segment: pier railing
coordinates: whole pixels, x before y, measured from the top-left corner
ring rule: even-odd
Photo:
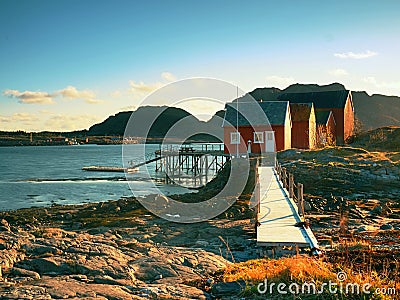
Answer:
[[[283,188],[285,188],[288,192],[289,197],[297,204],[298,212],[299,216],[304,220],[305,216],[304,199],[304,187],[302,183],[296,183],[294,179],[294,175],[291,173],[277,161],[276,160],[275,166],[275,170],[278,177],[281,183]],[[260,199],[261,201],[259,176],[258,172],[259,162],[257,161],[255,172],[255,191],[256,199],[258,207],[258,214],[260,211]]]
[[[287,171],[287,169],[277,162],[276,163],[275,169],[284,189],[285,188],[288,192],[290,198],[294,200],[298,207],[298,212],[300,216],[304,218],[305,217],[304,200],[303,191],[304,193],[304,187],[302,183],[295,183],[294,176],[293,174]]]

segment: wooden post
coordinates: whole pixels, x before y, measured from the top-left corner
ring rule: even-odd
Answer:
[[[299,183],[297,184],[297,188],[298,196],[297,194],[298,200],[298,212],[300,216],[304,216],[304,211],[303,194],[303,184]]]
[[[293,199],[294,195],[294,178],[293,174],[289,173],[289,197]]]
[[[282,180],[281,180],[283,184],[283,188],[287,188],[286,181],[286,175],[287,177],[286,173],[287,175],[286,170],[286,168],[282,168],[283,171]]]

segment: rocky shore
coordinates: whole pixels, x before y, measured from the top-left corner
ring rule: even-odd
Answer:
[[[0,242],[0,260],[1,266],[0,299],[57,299],[64,298],[87,299],[145,299],[149,298],[172,299],[204,299],[211,298],[211,293],[194,287],[193,282],[206,281],[216,271],[233,262],[255,258],[254,226],[249,219],[236,215],[231,219],[218,219],[196,224],[186,224],[172,223],[149,214],[135,198],[106,202],[73,206],[56,206],[45,208],[33,208],[1,213]],[[238,210],[232,207],[231,212],[238,214]]]
[[[239,200],[228,210],[218,217],[206,222],[190,224],[173,223],[150,214],[135,198],[125,198],[115,201],[77,205],[22,209],[0,213],[0,299],[241,299],[238,295],[247,284],[239,282],[221,283],[221,270],[235,263],[257,258],[255,236],[254,211],[248,207],[252,178]],[[296,181],[305,184],[305,198],[312,229],[322,244],[327,239],[340,245],[340,240],[356,241],[354,250],[346,243],[346,259],[358,250],[358,257],[365,257],[364,247],[372,258],[371,248],[382,251],[377,254],[376,268],[381,266],[380,261],[394,262],[400,248],[399,162],[399,153],[368,152],[362,149],[334,147],[316,151],[289,150],[278,154],[279,161],[290,171],[294,173]],[[188,202],[215,194],[222,186],[227,174],[223,174],[198,193],[176,196],[180,201]],[[326,258],[333,263],[344,260],[343,251],[334,251]],[[370,269],[375,264],[370,262]]]

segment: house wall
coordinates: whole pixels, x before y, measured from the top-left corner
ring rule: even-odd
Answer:
[[[309,124],[309,149],[315,149],[316,147],[317,142],[316,123],[316,119],[314,107],[312,107],[310,115]]]
[[[332,113],[329,118],[326,124],[322,125],[317,125],[317,134],[316,136],[317,140],[316,147],[334,146],[336,143],[336,127],[334,118]]]
[[[280,151],[282,150],[289,149],[290,147],[289,145],[289,148],[286,148],[288,142],[287,139],[287,126],[279,125],[274,126],[273,124],[272,128],[275,133],[275,137],[276,151]],[[289,129],[289,143],[290,141],[290,137],[291,133],[290,130],[290,126]],[[286,138],[285,135],[285,130],[286,132]]]
[[[241,143],[237,145],[235,144],[231,144],[231,139],[230,132],[236,132],[236,129],[233,127],[224,127],[224,153],[234,155],[238,149],[239,154],[247,153],[247,141],[250,140],[252,141],[252,153],[262,153],[265,149],[265,144],[266,138],[264,134],[264,144],[258,144],[254,143],[254,137],[253,135],[254,131],[270,131],[267,126],[240,126],[239,130],[241,137]],[[290,122],[287,126],[279,125],[271,125],[272,129],[275,133],[275,137],[276,151],[279,151],[291,148],[291,127],[289,126]]]
[[[265,149],[265,133],[264,136],[264,143],[254,143],[254,132],[262,132],[269,131],[268,126],[239,126],[239,130],[241,137],[241,142],[238,146],[238,153],[247,153],[248,149],[247,150],[248,144],[248,140],[251,140],[251,149],[252,153],[262,153]],[[236,128],[232,127],[224,127],[224,152],[226,153],[235,154],[237,150],[237,144],[231,144],[231,132],[236,132]]]
[[[336,140],[337,144],[342,145],[344,144],[344,109],[340,108],[331,108],[323,109],[319,108],[315,110],[318,111],[332,111],[336,124],[335,128],[336,136]]]
[[[336,129],[335,120],[332,114],[328,120],[326,127],[327,141],[327,145],[332,146],[336,145]]]
[[[290,110],[290,106],[288,104],[288,107],[286,113],[284,125],[284,135],[283,133],[284,142],[283,147],[276,150],[277,151],[289,149],[292,147],[292,137],[291,133],[292,127],[292,123]]]
[[[297,121],[292,123],[291,136],[291,147],[295,148],[304,149],[308,149],[309,147],[309,121],[300,121],[302,122]]]
[[[347,141],[349,137],[353,136],[354,130],[354,112],[352,98],[351,94],[349,94],[349,98],[347,99],[346,104],[344,110],[344,141]]]

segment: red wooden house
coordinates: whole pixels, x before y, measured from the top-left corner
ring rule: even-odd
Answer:
[[[332,111],[336,124],[335,132],[336,134],[336,141],[338,144],[342,144],[352,136],[354,131],[354,109],[351,91],[347,90],[340,90],[336,91],[317,92],[297,93],[285,93],[278,96],[278,100],[284,101],[288,101],[291,103],[304,103],[313,102],[316,111]]]
[[[291,145],[293,148],[306,149],[314,149],[316,146],[316,142],[317,138],[316,133],[316,119],[315,114],[314,107],[313,103],[291,103],[290,108],[292,123],[291,137],[292,139]]]
[[[336,144],[336,124],[332,111],[317,111],[316,114],[316,121],[317,127],[316,125],[317,137],[317,146],[320,147],[328,146],[332,146]]]
[[[225,113],[223,125],[224,129],[224,135],[225,153],[229,153],[232,155],[240,155],[248,153],[265,153],[283,150],[291,148],[291,128],[292,124],[291,119],[289,102],[285,101],[270,101],[266,102],[255,102],[251,103],[245,102],[238,102],[228,103],[225,108]]]

